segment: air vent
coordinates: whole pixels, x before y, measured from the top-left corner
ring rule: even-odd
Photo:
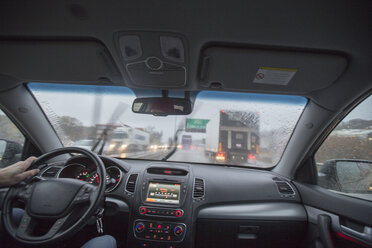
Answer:
[[[284,181],[281,179],[282,178],[276,177],[271,178],[275,181]]]
[[[62,169],[59,167],[51,167],[49,168],[42,173],[41,177],[43,177],[52,178],[56,176],[56,174]]]
[[[288,195],[294,195],[295,193],[293,189],[290,185],[289,183],[282,181],[280,182],[276,182],[278,189],[278,190],[281,194]]]
[[[138,175],[139,174],[131,174],[128,179],[126,186],[126,191],[131,192],[129,193],[134,193],[135,191],[136,183]]]
[[[200,200],[204,198],[205,192],[205,187],[204,180],[199,178],[195,178],[194,180],[193,197],[194,199],[198,199]]]

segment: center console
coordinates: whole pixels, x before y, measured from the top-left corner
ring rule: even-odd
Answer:
[[[132,227],[132,233],[129,238],[132,239],[131,247],[151,247],[162,248],[191,247],[190,241],[191,233],[190,229],[191,225],[192,207],[192,182],[190,172],[186,166],[177,165],[171,168],[158,165],[148,167],[138,178],[135,196],[135,204],[132,209],[130,224]]]

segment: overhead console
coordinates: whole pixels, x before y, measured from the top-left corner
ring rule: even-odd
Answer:
[[[125,32],[116,34],[117,45],[121,58],[122,64],[129,78],[129,82],[136,86],[157,87],[161,86],[166,87],[180,87],[186,85],[188,60],[187,59],[187,44],[185,38],[180,35],[171,33],[151,32]]]
[[[281,93],[286,92],[300,94],[327,87],[334,83],[341,75],[345,70],[347,66],[347,61],[346,56],[332,52],[296,51],[279,48],[275,49],[261,49],[255,48],[220,46],[210,46],[202,51],[199,73],[200,85],[206,88],[221,88],[231,90],[238,90],[247,89],[258,92],[274,92],[278,89]]]

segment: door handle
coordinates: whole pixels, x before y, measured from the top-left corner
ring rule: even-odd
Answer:
[[[340,224],[341,231],[345,234],[350,235],[354,237],[364,241],[370,244],[371,242],[372,244],[372,228],[370,227],[365,226],[363,232],[359,232],[348,227],[341,225]]]
[[[319,231],[320,239],[325,248],[333,248],[333,245],[330,234],[330,228],[331,220],[330,216],[324,214],[320,214],[317,218],[317,224]]]

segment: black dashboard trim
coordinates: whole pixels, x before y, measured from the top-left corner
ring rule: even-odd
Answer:
[[[120,212],[124,212],[129,213],[129,208],[128,204],[123,201],[110,197],[105,197],[105,202],[108,203],[115,205]]]
[[[251,203],[245,204],[223,205],[207,207],[200,210],[198,214],[198,218],[203,219],[219,219],[242,220],[266,220],[289,221],[307,221],[307,214],[303,205],[297,203],[277,202],[271,202],[267,203]]]

